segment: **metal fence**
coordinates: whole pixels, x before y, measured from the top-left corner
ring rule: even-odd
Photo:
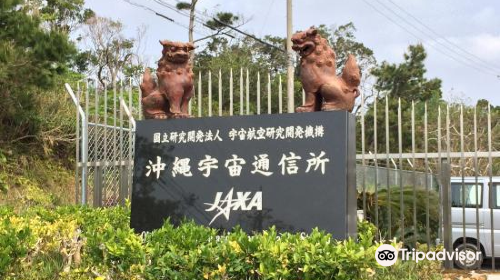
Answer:
[[[132,183],[132,177],[134,146],[135,136],[134,137],[135,123],[133,112],[128,109],[133,108],[132,95],[133,88],[131,83],[127,86],[120,84],[118,88],[113,88],[109,93],[107,88],[101,89],[95,80],[88,80],[84,83],[78,83],[76,94],[69,84],[65,85],[77,108],[76,117],[76,134],[77,138],[76,149],[75,185],[76,203],[89,204],[97,207],[102,206],[111,206],[119,204],[123,205],[130,194],[130,187]]]
[[[460,205],[452,205],[452,194],[459,197],[462,201],[466,200],[465,185],[467,180],[479,184],[479,177],[487,176],[489,185],[493,186],[494,169],[494,163],[498,163],[500,155],[494,148],[494,139],[498,139],[493,129],[498,127],[498,119],[493,127],[491,106],[467,108],[459,104],[435,104],[431,106],[427,103],[418,104],[414,102],[408,103],[405,110],[401,100],[391,100],[387,97],[375,99],[373,104],[363,108],[360,117],[361,153],[356,156],[361,163],[361,173],[358,169],[358,183],[360,180],[362,201],[360,208],[379,229],[382,234],[381,238],[389,239],[395,237],[406,244],[423,242],[430,246],[437,240],[443,241],[444,246],[449,253],[462,244],[472,244],[482,249],[483,253],[488,252],[485,248],[490,243],[492,268],[495,269],[495,238],[500,238],[495,231],[495,222],[500,222],[500,213],[494,214],[493,200],[496,195],[490,186],[488,197],[490,207],[486,209],[479,203],[468,205],[464,202]],[[452,190],[451,176],[462,178],[453,185],[461,187],[461,191]],[[489,228],[481,221],[480,216],[489,221]],[[368,165],[376,171],[365,170]],[[476,186],[476,200],[479,195]],[[449,260],[445,266],[451,267]],[[381,172],[381,167],[387,171]],[[459,237],[456,232],[462,233]]]
[[[492,268],[495,269],[495,216],[493,206],[485,210],[476,205],[476,216],[486,211],[490,229],[484,228],[477,219],[469,222],[469,216],[465,215],[466,205],[462,204],[463,214],[460,221],[452,225],[451,176],[462,177],[463,187],[467,178],[473,178],[477,181],[480,176],[487,176],[491,185],[498,172],[494,167],[500,163],[500,153],[495,145],[498,141],[498,120],[492,120],[491,106],[470,109],[458,104],[422,103],[377,97],[369,104],[365,104],[362,94],[358,119],[358,165],[357,169],[358,209],[379,228],[381,240],[395,238],[413,246],[419,243],[435,244],[436,240],[442,240],[446,249],[452,251],[459,243],[474,243],[479,247],[486,234],[492,245]],[[77,106],[77,137],[75,183],[78,203],[100,206],[123,204],[130,194],[132,180],[135,119],[141,119],[140,92],[137,85],[130,81],[110,88],[101,86],[93,79],[76,85],[76,94],[67,83],[66,88]],[[268,74],[264,76],[241,69],[234,74],[232,70],[215,73],[198,73],[195,83],[195,94],[190,103],[189,112],[198,117],[283,113],[284,97],[281,76]],[[305,101],[305,93],[299,90],[294,99],[296,107]],[[463,227],[463,236],[459,239],[453,237],[452,228]],[[466,231],[472,221],[477,234],[472,239]],[[489,188],[489,206],[493,205],[493,188]],[[463,199],[466,191],[462,188]]]

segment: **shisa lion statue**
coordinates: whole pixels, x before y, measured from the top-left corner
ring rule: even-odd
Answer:
[[[141,85],[142,96],[142,105],[145,119],[185,118],[190,117],[188,110],[189,101],[193,95],[193,75],[192,66],[189,61],[190,53],[194,48],[193,44],[189,43],[173,42],[165,40],[159,42],[163,45],[162,56],[158,63],[157,74],[158,82],[155,82],[151,75],[149,68],[145,71]]]
[[[326,39],[321,37],[315,28],[311,27],[310,29],[294,34],[292,38],[293,48],[301,57],[300,66],[300,77],[306,96],[306,103],[296,109],[296,112],[303,112],[341,110],[352,112],[356,98],[360,95],[358,87],[360,83],[360,70],[353,55],[349,55],[341,75],[336,76],[336,55],[333,49],[329,45]]]

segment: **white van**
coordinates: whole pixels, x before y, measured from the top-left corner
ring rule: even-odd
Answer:
[[[480,267],[484,258],[491,258],[493,254],[491,229],[494,228],[494,247],[495,257],[500,257],[500,177],[494,177],[490,186],[490,177],[478,177],[476,186],[476,177],[465,177],[462,182],[462,177],[451,177],[451,203],[452,205],[451,214],[453,249],[460,251],[469,251],[476,252],[480,249],[482,253],[480,259],[475,261],[454,261],[458,267],[466,269],[474,269]],[[490,205],[490,187],[492,187],[492,205]],[[491,210],[493,213],[493,227],[491,223]],[[479,236],[476,232],[479,227]],[[465,219],[463,218],[465,209]],[[476,247],[479,243],[480,248]]]

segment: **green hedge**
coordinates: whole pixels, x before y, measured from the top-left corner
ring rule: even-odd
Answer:
[[[221,233],[209,228],[187,222],[176,228],[167,222],[163,227],[148,234],[136,235],[129,226],[129,208],[96,209],[76,207],[62,207],[53,209],[33,208],[19,214],[5,208],[0,208],[0,279],[180,279],[328,279],[404,279],[440,279],[440,263],[422,262],[418,264],[411,262],[399,263],[387,269],[377,265],[374,256],[377,245],[374,241],[375,228],[369,223],[359,223],[359,240],[334,241],[329,234],[316,230],[305,236],[287,233],[278,234],[273,228],[250,236],[237,228],[228,233]]]

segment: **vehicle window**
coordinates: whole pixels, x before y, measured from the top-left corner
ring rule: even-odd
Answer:
[[[477,204],[480,208],[482,205],[482,185],[480,184],[476,185],[471,183],[464,183],[466,184],[458,183],[451,183],[452,191],[452,207],[466,207],[475,208]]]
[[[494,185],[493,183],[493,207],[496,208],[500,208],[500,193],[499,195],[500,189],[500,185],[499,183],[495,183]]]

